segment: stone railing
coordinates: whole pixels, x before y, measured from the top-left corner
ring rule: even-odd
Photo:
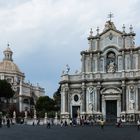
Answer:
[[[89,80],[96,79],[94,80],[99,79],[120,79],[128,77],[126,78],[132,78],[139,77],[140,75],[140,71],[127,71],[129,72],[125,71],[125,73],[123,70],[123,72],[107,73],[85,73],[77,75],[64,75],[61,77],[61,81],[74,81],[85,80],[83,79],[88,80]]]

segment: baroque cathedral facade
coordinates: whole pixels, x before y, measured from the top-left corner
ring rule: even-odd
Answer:
[[[13,53],[11,49],[9,47],[9,43],[7,47],[7,49],[2,53],[4,53],[4,57],[3,61],[0,62],[0,80],[6,80],[12,85],[12,89],[13,89],[15,93],[13,98],[11,100],[10,98],[9,108],[15,109],[15,111],[19,111],[20,112],[25,111],[29,111],[34,110],[37,99],[41,96],[44,96],[45,94],[45,90],[37,84],[38,85],[34,85],[30,83],[25,81],[25,75],[24,73],[20,71],[19,67],[13,62],[13,58],[12,57]],[[5,111],[3,110],[7,111],[7,107],[4,99],[1,99],[0,102],[0,110]]]
[[[120,118],[124,121],[134,121],[140,117],[140,47],[135,46],[134,38],[136,34],[133,31],[133,27],[130,25],[128,34],[125,30],[125,26],[123,25],[122,31],[118,30],[115,26],[113,22],[110,20],[105,23],[103,31],[99,34],[99,28],[97,28],[97,32],[94,36],[92,29],[88,38],[89,46],[88,50],[82,51],[81,54],[81,61],[82,65],[81,72],[71,75],[67,72],[63,73],[61,76],[60,84],[61,88],[61,118],[64,119],[76,118],[78,117],[86,119],[90,117],[96,120],[103,118],[107,121],[108,120]]]

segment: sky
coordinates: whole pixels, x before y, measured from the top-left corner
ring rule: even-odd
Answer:
[[[140,10],[139,6],[140,4],[140,0],[73,0],[0,0],[0,62],[3,58],[3,52],[7,47],[8,42],[13,53],[13,59],[23,73],[25,73],[25,81],[30,82],[35,85],[38,83],[41,87],[45,88],[45,94],[51,97],[53,96],[54,92],[58,89],[62,71],[66,69],[66,65],[68,64],[70,68],[70,74],[74,74],[76,70],[81,71],[81,60],[80,51],[88,49],[88,43],[87,38],[89,34],[90,28],[93,28],[93,35],[96,34],[96,28],[99,27],[101,33],[103,29],[106,21],[109,20],[107,16],[111,11],[114,16],[113,21],[118,30],[122,31],[122,25],[125,23],[126,29],[129,33],[129,26],[133,24],[134,31],[137,35],[135,39],[136,46],[140,46],[140,25],[139,18]]]

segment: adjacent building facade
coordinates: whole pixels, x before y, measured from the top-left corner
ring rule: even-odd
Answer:
[[[17,110],[21,112],[24,111],[31,111],[29,110],[34,109],[34,106],[37,100],[40,96],[44,96],[45,95],[45,91],[44,88],[43,88],[38,85],[35,86],[30,83],[25,82],[25,77],[24,73],[22,73],[18,67],[13,61],[12,57],[13,53],[9,47],[9,44],[7,48],[4,52],[4,58],[2,62],[0,62],[0,79],[3,80],[5,79],[6,80],[11,84],[14,91],[15,91],[15,95],[14,95],[13,99],[10,100],[10,104],[15,107],[16,107]],[[1,104],[3,106],[5,101],[3,100]]]
[[[140,47],[135,46],[134,37],[135,39],[135,34],[133,31],[133,27],[130,25],[128,34],[125,30],[125,26],[123,25],[122,31],[117,30],[113,22],[110,20],[105,23],[104,30],[99,34],[99,28],[97,28],[97,32],[94,36],[92,29],[88,38],[89,46],[87,50],[81,52],[81,72],[71,75],[67,72],[62,74],[60,83],[61,87],[61,117],[65,119],[74,118],[78,117],[87,119],[87,118],[91,117],[96,120],[102,117],[106,120],[110,120],[115,119],[120,117],[125,121],[134,121],[140,117]]]

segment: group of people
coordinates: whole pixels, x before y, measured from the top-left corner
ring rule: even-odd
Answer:
[[[4,118],[0,117],[0,128],[4,125],[6,125],[9,129],[11,122],[11,121],[9,117]]]

